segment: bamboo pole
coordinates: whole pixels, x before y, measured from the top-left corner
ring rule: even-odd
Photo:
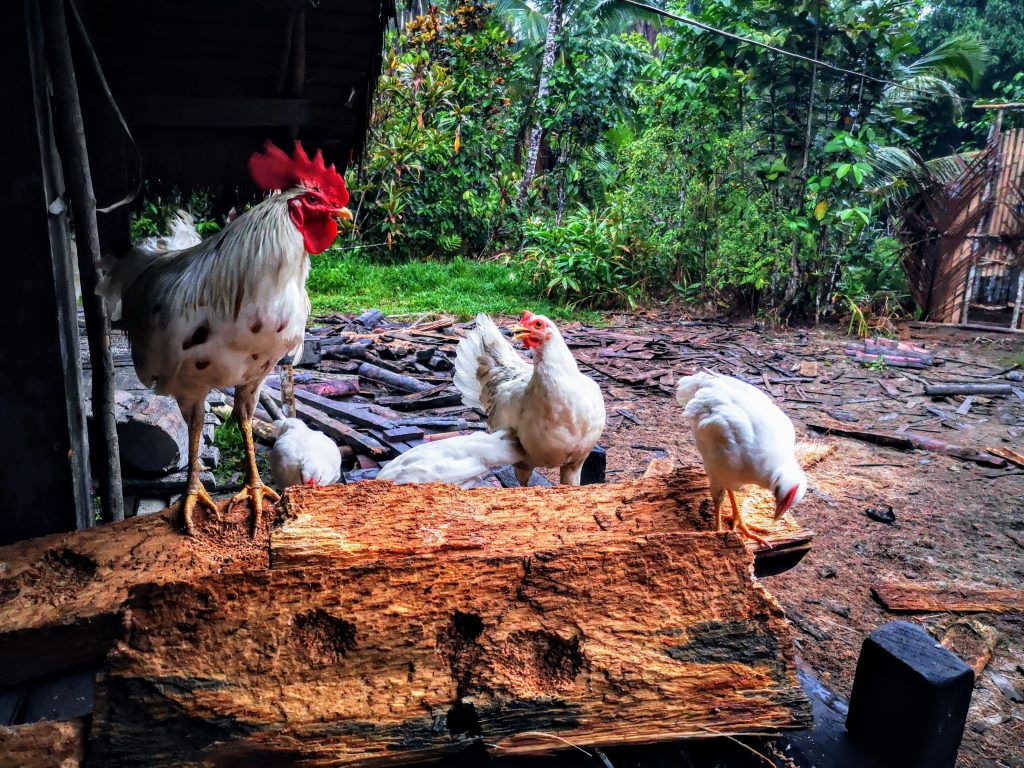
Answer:
[[[110,350],[110,320],[104,301],[96,292],[97,276],[96,263],[100,256],[95,197],[90,172],[82,115],[67,26],[63,0],[46,0],[43,9],[47,57],[51,72],[54,94],[56,135],[73,213],[83,303],[92,369],[92,394],[93,424],[90,436],[90,446],[93,456],[103,456],[97,463],[102,519],[106,522],[124,520],[124,512],[119,451],[114,408],[114,368]]]

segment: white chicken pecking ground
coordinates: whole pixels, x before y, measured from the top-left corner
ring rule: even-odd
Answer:
[[[438,482],[456,484],[464,488],[471,487],[493,469],[523,461],[524,453],[514,433],[509,430],[501,430],[493,433],[477,433],[438,440],[421,444],[402,454],[388,463],[377,475],[377,479],[390,481],[397,484]]]
[[[803,498],[807,485],[806,477],[795,456],[795,432],[792,422],[766,394],[752,385],[728,376],[705,373],[698,373],[679,380],[676,397],[690,423],[707,473],[715,511],[716,530],[723,530],[722,506],[727,493],[733,509],[733,529],[767,546],[768,541],[758,534],[766,531],[749,526],[744,520],[734,493],[747,485],[755,485],[771,490],[776,502],[775,517],[779,518]]]
[[[297,485],[322,486],[335,484],[341,477],[341,455],[336,443],[326,435],[309,427],[301,419],[289,418],[273,422],[276,439],[270,454],[270,469],[275,484],[280,490]]]
[[[580,372],[572,354],[554,323],[546,317],[525,311],[518,326],[512,328],[513,336],[534,352],[532,364],[523,360],[486,314],[476,316],[477,325],[458,345],[454,381],[463,396],[463,404],[485,410],[490,430],[514,430],[523,449],[523,458],[513,466],[519,485],[526,487],[534,467],[559,467],[561,484],[579,485],[582,466],[604,430],[606,414],[602,393],[596,382]]]

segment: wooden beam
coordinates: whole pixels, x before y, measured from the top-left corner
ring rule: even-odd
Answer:
[[[123,98],[119,102],[129,124],[143,126],[228,128],[239,127],[270,127],[308,124],[311,119],[311,100],[300,98],[214,98],[134,95]]]
[[[887,609],[894,612],[947,612],[968,613],[977,612],[1000,613],[1024,613],[1024,590],[1020,589],[957,585],[942,586],[935,584],[924,584],[886,581],[873,585],[872,591]]]
[[[580,544],[601,542],[615,536],[663,532],[713,532],[714,524],[706,478],[701,467],[687,466],[662,475],[612,484],[498,489],[488,488],[466,489],[444,484],[396,485],[381,480],[320,488],[293,487],[286,491],[283,503],[285,521],[272,535],[271,558],[274,567],[308,567],[372,561],[399,553],[498,551],[523,555],[569,543]],[[746,538],[744,542],[755,556],[759,575],[793,566],[809,549],[812,535],[789,517],[774,520],[774,504],[766,492],[744,499],[744,518],[767,530],[771,549]]]
[[[811,724],[809,707],[797,680],[790,631],[779,605],[752,581],[749,554],[736,534],[721,535],[659,535],[563,547],[525,557],[493,547],[480,557],[400,557],[337,568],[309,568],[214,576],[171,587],[139,588],[125,609],[125,632],[99,681],[88,754],[97,764],[126,765],[295,763],[386,766],[439,757],[475,744],[501,755],[529,754],[577,744],[594,746],[803,728]]]

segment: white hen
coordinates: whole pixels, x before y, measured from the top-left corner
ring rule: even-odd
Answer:
[[[459,436],[421,444],[404,453],[387,464],[376,477],[380,480],[388,480],[397,484],[437,482],[457,484],[465,488],[470,487],[492,469],[523,461],[524,455],[515,434],[506,429],[493,433],[478,433]]]
[[[512,429],[517,435],[525,456],[515,466],[517,480],[525,488],[534,467],[559,467],[562,484],[579,485],[582,465],[600,437],[606,418],[603,396],[597,384],[579,371],[576,362],[555,325],[547,318],[527,311],[512,332],[533,352],[533,365],[523,360],[486,314],[477,315],[477,327],[458,344],[455,381],[466,405],[484,409],[491,430]]]
[[[273,422],[277,438],[271,451],[270,460],[271,473],[275,484],[282,489],[295,485],[310,485],[323,486],[335,483],[341,478],[341,457],[338,447],[334,441],[322,433],[311,429],[299,419],[290,418]]]
[[[776,503],[776,519],[800,501],[806,491],[806,478],[795,457],[795,432],[792,422],[764,392],[742,381],[728,376],[699,373],[680,379],[675,397],[691,423],[697,446],[704,462],[714,503],[717,530],[723,530],[721,509],[727,492],[733,508],[733,528],[764,544],[768,543],[744,522],[733,492],[751,484],[772,490]]]

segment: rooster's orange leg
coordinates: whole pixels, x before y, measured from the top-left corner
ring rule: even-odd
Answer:
[[[194,535],[194,510],[197,504],[210,510],[214,515],[219,517],[219,510],[217,505],[200,482],[199,446],[205,417],[205,408],[202,400],[198,405],[194,404],[180,408],[188,424],[189,436],[189,465],[186,492],[182,499],[182,520],[185,531],[190,535]]]
[[[765,529],[753,526],[748,526],[743,517],[733,491],[729,489],[728,493],[733,510],[732,529],[756,541],[761,544],[770,548],[772,546],[769,541],[758,533],[768,533]]]
[[[234,414],[239,424],[246,453],[247,466],[246,470],[247,480],[242,490],[231,499],[230,505],[243,501],[249,501],[253,511],[252,531],[254,535],[261,525],[264,496],[274,504],[281,498],[274,490],[264,485],[260,477],[256,463],[255,448],[252,431],[252,414],[258,392],[258,388],[248,396],[243,394],[240,387],[236,391]]]

